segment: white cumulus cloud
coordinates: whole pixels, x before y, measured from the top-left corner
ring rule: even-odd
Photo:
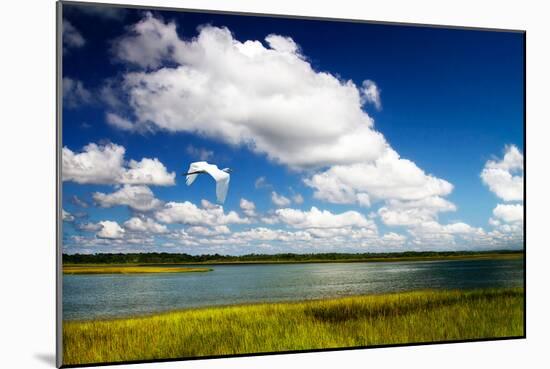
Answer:
[[[188,201],[182,203],[176,202],[167,202],[162,208],[155,212],[155,217],[157,221],[170,224],[175,223],[194,225],[216,226],[234,223],[241,224],[250,222],[245,218],[241,218],[236,212],[232,211],[225,213],[222,206],[217,206],[206,201],[202,202],[204,207],[200,208]]]
[[[308,212],[290,208],[278,209],[275,213],[277,218],[282,222],[295,228],[338,228],[355,226],[356,227],[371,227],[375,224],[356,211],[349,211],[338,214],[334,214],[327,210],[320,210],[313,206]]]
[[[113,51],[118,61],[132,64],[115,84],[120,87],[111,107],[113,111],[128,106],[124,114],[108,113],[106,119],[113,127],[128,131],[142,130],[190,133],[235,146],[243,146],[300,174],[316,199],[338,204],[349,204],[369,207],[379,201],[383,204],[368,218],[356,210],[337,214],[314,207],[305,211],[288,208],[292,203],[303,204],[303,197],[293,191],[287,197],[275,192],[264,176],[257,178],[254,187],[270,189],[272,202],[280,208],[258,218],[253,201],[241,199],[239,213],[205,201],[198,206],[188,201],[160,204],[142,203],[141,209],[151,208],[155,224],[184,224],[188,226],[174,235],[163,235],[184,246],[210,245],[228,251],[232,245],[267,244],[273,240],[299,251],[303,240],[309,247],[335,251],[340,247],[400,246],[407,242],[419,247],[451,246],[462,239],[473,245],[505,242],[511,245],[518,240],[517,228],[518,209],[499,206],[493,212],[494,231],[488,233],[459,221],[441,225],[438,214],[457,210],[456,206],[445,198],[453,191],[453,185],[419,167],[412,161],[401,157],[375,128],[373,120],[363,109],[368,103],[381,110],[380,88],[373,80],[364,80],[360,86],[333,73],[314,69],[294,39],[270,33],[264,40],[238,40],[227,28],[204,25],[193,38],[180,38],[175,25],[147,13],[142,20],[128,28],[128,32],[113,43]],[[124,160],[124,147],[112,144],[101,146],[90,143],[79,154],[63,148],[63,179],[83,183],[124,185],[112,194],[97,194],[106,206],[131,203],[131,196],[113,195],[125,189],[145,185],[170,185],[175,183],[175,173],[169,173],[158,159]],[[482,181],[503,201],[521,201],[523,189],[523,156],[515,146],[508,146],[502,160],[488,160],[481,174]],[[226,225],[251,223],[250,218],[271,226],[278,224],[292,231],[259,227],[232,233]],[[380,236],[373,219],[377,217],[387,226],[404,226],[408,232],[407,236],[392,231]],[[187,146],[187,155],[208,160],[212,151]],[[148,221],[139,217],[125,223],[123,230]]]
[[[428,221],[422,222],[409,229],[409,233],[414,237],[413,243],[425,247],[441,246],[447,249],[449,249],[456,245],[458,240],[465,240],[466,248],[471,247],[479,246],[478,242],[487,236],[485,232],[482,228],[475,228],[463,222],[458,222],[447,224],[441,224],[433,219]]]
[[[71,108],[75,108],[80,106],[89,104],[93,102],[93,98],[92,94],[84,85],[82,81],[74,79],[68,77],[64,77],[62,81],[62,87],[63,101],[65,106]]]
[[[386,206],[381,207],[377,212],[384,224],[394,226],[409,226],[418,224],[424,222],[435,220],[440,212],[456,211],[456,205],[443,198],[437,196],[433,196],[418,200],[407,201],[395,200],[388,200]]]
[[[64,50],[71,47],[79,48],[85,45],[86,41],[82,35],[67,19],[63,19],[62,28],[63,26],[63,42]]]
[[[241,198],[240,203],[240,207],[244,214],[249,217],[255,217],[256,215],[256,208],[255,203],[244,198]]]
[[[219,225],[213,227],[197,226],[193,226],[186,229],[186,232],[192,235],[202,237],[206,237],[218,235],[226,235],[231,233],[229,227],[225,225]]]
[[[111,112],[107,112],[109,113],[106,113],[106,122],[116,128],[123,130],[133,130],[134,126],[132,122],[126,118],[120,116],[120,115]],[[104,99],[111,99],[113,98],[109,95],[105,95]]]
[[[102,228],[101,224],[97,223],[87,222],[88,223],[83,223],[77,224],[77,228],[82,231],[91,232],[96,232],[102,229]]]
[[[159,234],[167,233],[168,229],[165,225],[157,223],[153,219],[145,217],[132,217],[132,218],[123,223],[125,229],[134,232],[139,232]]]
[[[403,235],[395,233],[396,232],[390,232],[385,234],[384,234],[381,239],[382,243],[386,245],[396,246],[400,246],[404,245],[407,239],[407,237]]]
[[[125,147],[111,143],[106,145],[99,145],[92,143],[84,146],[82,153],[74,152],[65,146],[62,150],[62,172],[64,181],[72,181],[81,184],[126,184],[166,186],[175,184],[175,173],[167,171],[166,167],[156,158],[144,158],[140,161],[132,160],[128,162],[124,161]]]
[[[94,201],[102,207],[107,208],[119,205],[127,206],[138,211],[150,211],[161,207],[163,203],[155,197],[152,191],[146,186],[139,186],[125,185],[113,193],[108,194],[97,192],[93,194]]]
[[[374,81],[370,80],[365,80],[362,84],[361,89],[362,99],[363,103],[369,103],[374,105],[377,110],[380,110],[382,107],[381,98],[380,94],[381,92],[377,85]]]
[[[355,203],[369,207],[372,200],[419,200],[430,197],[448,195],[453,189],[453,185],[446,181],[427,174],[412,161],[400,158],[394,150],[390,149],[372,163],[364,163],[333,166],[324,172],[318,173],[305,180],[305,184],[314,189],[314,197],[334,203],[349,204]]]
[[[290,205],[291,204],[291,200],[288,198],[282,195],[281,195],[274,191],[272,191],[271,195],[271,199],[272,203],[278,207],[285,207]]]
[[[522,204],[498,204],[493,211],[493,214],[495,218],[508,223],[523,222],[523,217],[524,213]]]
[[[232,144],[247,146],[256,152],[265,154],[271,159],[294,168],[361,162],[378,157],[388,147],[384,137],[373,128],[373,121],[361,108],[361,92],[352,81],[343,81],[329,73],[315,71],[291,38],[270,34],[266,39],[267,47],[259,40],[238,41],[227,28],[208,26],[200,27],[198,36],[188,41],[178,38],[175,23],[166,23],[149,14],[132,28],[130,32],[116,41],[114,49],[119,59],[142,67],[144,71],[127,73],[121,83],[129,96],[130,104],[136,117],[136,125],[152,125],[162,130],[196,133]],[[158,69],[164,62],[170,62],[174,67]]]
[[[120,239],[124,237],[125,231],[117,222],[113,221],[100,221],[98,225],[101,225],[101,229],[97,232],[96,236],[100,238],[109,239]]]
[[[262,227],[258,227],[256,228],[252,228],[246,231],[236,232],[233,237],[238,240],[243,240],[247,242],[256,241],[280,241],[285,242],[308,241],[312,240],[311,236],[308,232],[300,231],[293,232],[277,229],[273,229]]]
[[[267,182],[267,180],[265,176],[261,176],[256,179],[254,184],[256,189],[259,189],[272,188],[272,186],[271,184]]]
[[[299,205],[303,204],[304,200],[302,195],[300,194],[297,194],[293,195],[292,199],[294,202],[295,203]]]
[[[481,177],[484,184],[486,184],[493,193],[504,201],[523,201],[523,184],[524,180],[523,175],[524,170],[523,163],[523,155],[515,145],[506,146],[504,157],[500,160],[491,160],[487,161],[481,173]]]
[[[166,22],[148,14],[115,42],[114,49],[118,59],[138,67],[138,71],[126,73],[120,82],[135,116],[134,130],[149,126],[171,132],[188,132],[222,141],[231,145],[242,145],[294,170],[323,168],[320,172],[308,172],[305,183],[314,190],[314,198],[340,204],[357,204],[368,208],[376,201],[413,201],[449,195],[453,189],[452,184],[424,171],[410,160],[402,158],[389,145],[382,134],[375,130],[373,119],[361,108],[367,103],[381,109],[380,90],[373,80],[364,80],[361,86],[325,71],[315,71],[293,38],[271,34],[264,40],[237,40],[229,29],[206,25],[199,28],[197,36],[190,39],[179,38],[175,22]],[[271,200],[279,207],[289,206],[292,200],[273,191]],[[256,188],[268,188],[265,176],[256,181]],[[300,204],[303,198],[296,196],[295,203]]]

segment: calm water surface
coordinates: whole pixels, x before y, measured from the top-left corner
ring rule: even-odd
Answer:
[[[269,264],[255,265],[214,265],[212,272],[200,273],[147,274],[121,275],[63,275],[63,309],[64,319],[87,319],[136,315],[185,308],[253,302],[280,301],[312,299],[424,289],[460,289],[491,287],[514,287],[523,285],[523,259],[513,260],[426,261],[403,262],[358,263]]]

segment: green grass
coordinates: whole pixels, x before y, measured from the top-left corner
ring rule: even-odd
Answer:
[[[64,361],[65,365],[220,355],[377,345],[520,336],[524,334],[523,319],[524,293],[522,288],[512,289],[493,289],[462,291],[424,291],[286,303],[274,303],[205,308],[171,312],[148,316],[109,320],[87,321],[65,321],[63,327]]]
[[[114,266],[118,265],[123,266],[188,265],[259,264],[292,264],[315,263],[340,263],[373,262],[422,261],[465,260],[501,260],[520,259],[524,258],[524,253],[519,251],[515,252],[471,252],[467,253],[455,252],[418,252],[396,253],[370,254],[308,254],[252,255],[236,256],[210,255],[194,256],[183,254],[113,254],[79,255],[63,255],[64,266],[102,266],[107,265]]]
[[[146,265],[201,265],[199,264],[210,265],[241,264],[297,264],[320,263],[353,263],[376,262],[388,262],[411,261],[429,261],[462,260],[466,261],[471,260],[509,260],[522,259],[525,255],[518,253],[512,254],[490,254],[468,255],[447,255],[421,256],[373,257],[364,258],[336,259],[332,260],[322,259],[296,260],[258,260],[236,261],[216,261],[194,262],[164,263],[152,263]]]
[[[136,266],[63,266],[63,274],[129,274],[152,273],[175,273],[198,272],[206,272],[212,270],[208,268],[171,267]]]

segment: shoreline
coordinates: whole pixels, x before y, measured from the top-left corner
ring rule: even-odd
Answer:
[[[160,357],[173,358],[277,352],[343,347],[363,347],[379,345],[462,340],[469,339],[489,339],[524,336],[524,288],[502,288],[465,290],[420,290],[404,292],[355,296],[316,300],[235,305],[186,309],[133,317],[85,321],[63,321],[64,353],[64,364],[91,364],[104,361],[112,362],[148,360]]]
[[[413,261],[448,261],[503,260],[524,259],[524,252],[513,253],[504,253],[465,255],[431,256],[392,257],[374,257],[354,259],[341,259],[327,260],[323,259],[299,260],[262,260],[240,261],[230,261],[178,262],[132,263],[69,263],[63,264],[63,267],[81,267],[104,266],[158,266],[181,265],[250,265],[273,264],[300,264],[323,263],[366,263],[371,262],[375,263],[386,262]]]
[[[122,274],[145,274],[168,273],[196,273],[213,271],[209,268],[172,267],[156,267],[152,265],[147,266],[137,265],[127,265],[121,266],[105,264],[100,266],[98,265],[94,266],[90,265],[63,265],[63,275],[99,275]]]
[[[432,294],[434,295],[448,293],[464,294],[477,293],[483,293],[489,291],[519,290],[524,291],[524,287],[480,287],[478,288],[467,288],[463,289],[457,288],[425,289],[418,289],[390,292],[378,292],[367,294],[361,294],[322,298],[287,300],[263,301],[255,301],[227,304],[211,305],[171,309],[160,311],[129,315],[111,316],[113,317],[106,316],[98,318],[86,319],[71,319],[63,320],[64,323],[79,323],[108,322],[139,319],[160,318],[163,316],[175,314],[183,314],[193,312],[202,312],[210,310],[223,310],[235,308],[250,308],[265,307],[281,305],[288,305],[311,304],[327,302],[336,302],[354,299],[360,299],[396,297],[400,295],[417,294]]]

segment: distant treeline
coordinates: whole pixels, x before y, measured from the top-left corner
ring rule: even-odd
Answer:
[[[373,259],[396,258],[439,258],[469,256],[478,256],[500,254],[522,254],[523,250],[495,250],[493,251],[450,251],[438,252],[434,251],[416,252],[411,251],[386,253],[323,253],[301,254],[288,253],[278,254],[250,254],[238,256],[214,254],[196,255],[191,255],[183,253],[110,253],[88,254],[63,254],[63,264],[144,264],[167,263],[222,263],[241,262],[245,263],[258,262],[296,262],[319,261],[356,261]]]

